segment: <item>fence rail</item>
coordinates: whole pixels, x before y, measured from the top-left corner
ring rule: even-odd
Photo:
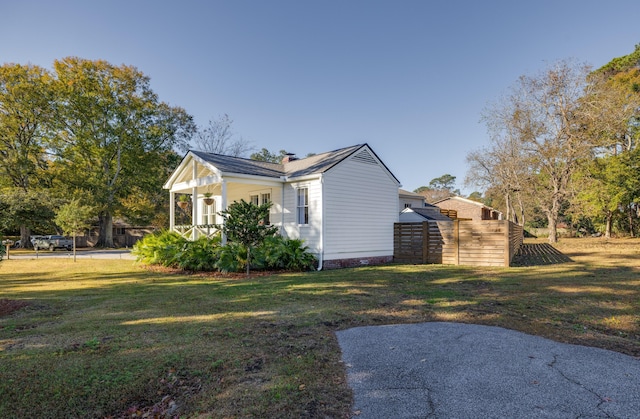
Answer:
[[[394,260],[402,263],[467,265],[484,266],[510,266],[512,260],[523,240],[523,227],[504,220],[487,220],[481,221],[459,220],[450,221],[430,221],[411,223],[394,223]]]

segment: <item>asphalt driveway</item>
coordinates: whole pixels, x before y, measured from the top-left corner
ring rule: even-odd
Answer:
[[[640,359],[601,349],[560,343],[514,331],[496,327],[451,323],[424,323],[420,324],[363,327],[340,331],[337,335],[348,374],[348,382],[354,393],[353,417],[365,418],[640,418]]]

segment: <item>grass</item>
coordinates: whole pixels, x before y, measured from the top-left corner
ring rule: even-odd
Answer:
[[[557,246],[573,262],[522,268],[487,268],[432,265],[393,265],[297,274],[246,277],[193,275],[150,269],[125,260],[7,260],[0,262],[0,302],[12,303],[13,311],[0,314],[0,417],[85,418],[179,417],[183,418],[306,417],[350,417],[351,396],[334,331],[355,326],[433,321],[451,321],[501,326],[565,342],[596,346],[640,357],[640,240],[566,239]]]

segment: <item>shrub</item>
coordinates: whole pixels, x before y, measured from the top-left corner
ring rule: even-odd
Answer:
[[[246,248],[241,244],[233,242],[229,242],[225,246],[221,246],[218,253],[218,260],[215,267],[220,271],[225,273],[232,272],[239,272],[244,270],[246,266],[247,256]]]
[[[175,232],[163,231],[146,236],[135,244],[132,251],[139,261],[149,264],[156,264],[169,267],[177,267],[184,270],[195,271],[202,271],[239,272],[246,270],[247,260],[247,248],[238,242],[228,242],[225,246],[221,246],[221,239],[219,235],[212,238],[201,237],[194,241],[189,241]],[[286,270],[297,271],[312,270],[317,265],[317,260],[314,255],[308,252],[308,247],[303,245],[303,241],[298,239],[289,239],[278,236],[266,238],[263,243],[252,250],[251,269],[260,270]]]
[[[132,249],[132,254],[136,256],[137,260],[149,264],[158,264],[163,266],[172,267],[178,266],[178,257],[184,249],[185,245],[187,244],[188,240],[176,233],[164,230],[146,236],[135,244]]]
[[[181,269],[193,271],[212,271],[216,269],[216,265],[219,257],[220,249],[220,237],[218,236],[211,239],[201,235],[196,241],[187,241],[183,246],[182,251],[177,254],[175,258],[177,264]]]
[[[265,242],[266,259],[268,268],[273,269],[281,269],[295,271],[302,271],[314,269],[317,263],[316,257],[312,254],[308,252],[308,246],[304,246],[303,240],[297,239],[290,239],[277,236]]]

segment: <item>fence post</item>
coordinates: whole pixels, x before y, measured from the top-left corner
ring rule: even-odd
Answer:
[[[422,226],[422,263],[424,264],[428,263],[429,255],[429,246],[430,242],[429,229],[429,221],[423,221]]]
[[[455,265],[459,265],[460,264],[459,259],[459,252],[460,254],[459,247],[460,243],[459,236],[459,219],[455,219],[454,221],[453,219],[453,239],[454,259]]]
[[[502,221],[503,225],[503,228],[505,228],[505,241],[504,262],[504,266],[506,267],[510,267],[511,255],[510,235],[511,225],[510,221],[504,220]]]

